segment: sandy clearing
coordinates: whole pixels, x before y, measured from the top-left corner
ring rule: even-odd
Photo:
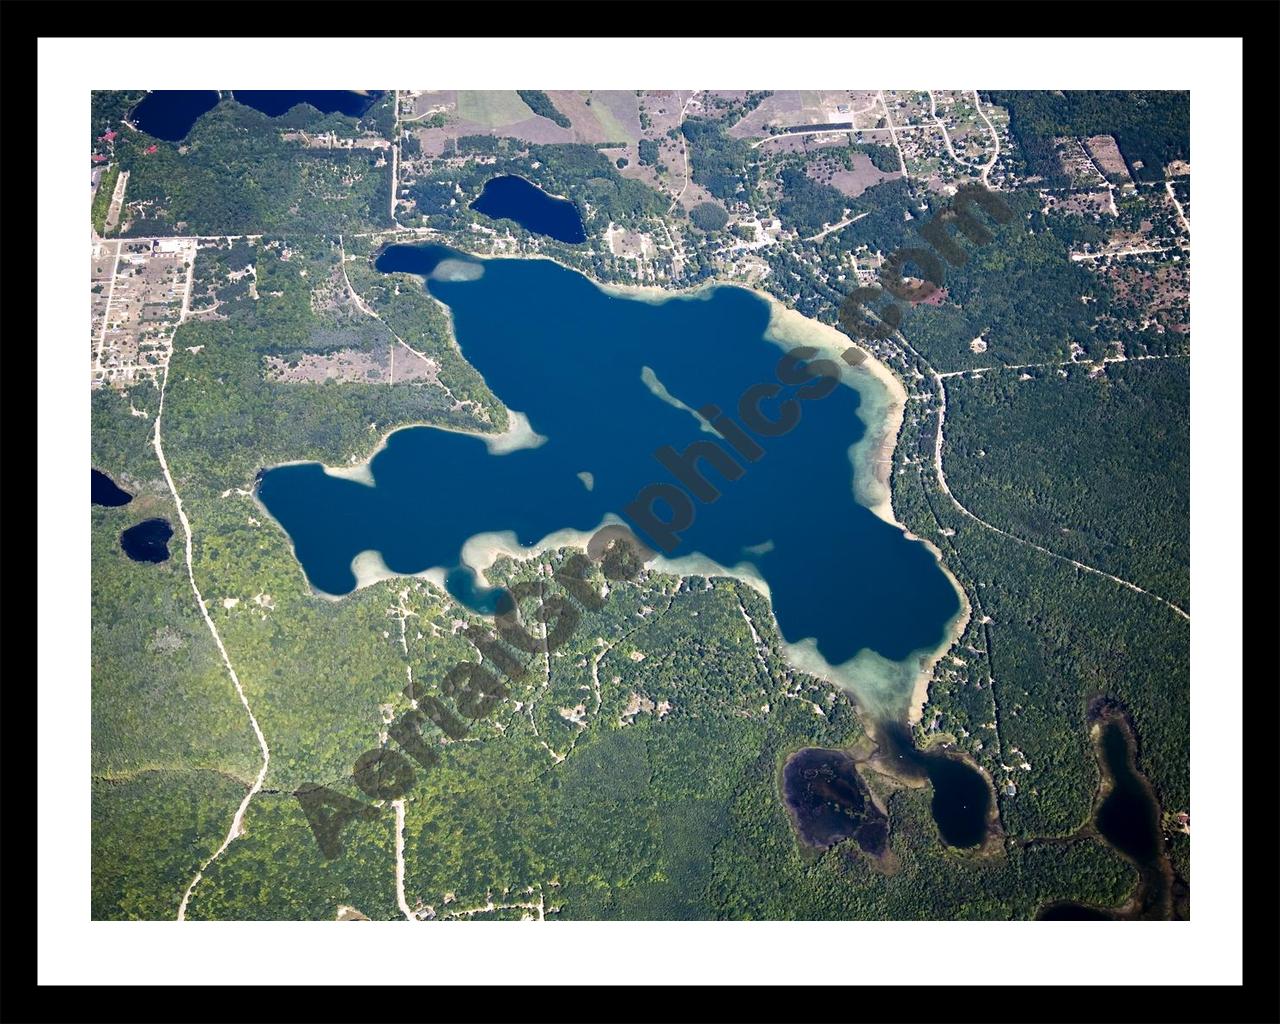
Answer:
[[[407,920],[414,921],[415,917],[407,902],[405,891],[405,862],[404,858],[405,804],[404,797],[391,802],[395,810],[396,826],[396,834],[395,847],[396,863],[395,876],[397,903],[399,908]]]

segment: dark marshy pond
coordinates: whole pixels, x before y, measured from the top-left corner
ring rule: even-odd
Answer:
[[[783,769],[784,800],[801,841],[810,846],[824,849],[854,836],[863,850],[874,855],[883,852],[888,834],[888,821],[871,800],[852,757],[842,751],[808,747],[788,757]]]
[[[1037,914],[1037,920],[1163,920],[1185,918],[1186,885],[1173,870],[1166,851],[1161,822],[1160,805],[1149,783],[1137,765],[1138,742],[1133,727],[1123,709],[1104,701],[1090,711],[1095,748],[1102,780],[1092,822],[1099,836],[1132,861],[1140,872],[1135,900],[1122,909],[1110,912],[1066,900],[1048,905]]]
[[[1161,847],[1158,807],[1146,782],[1135,769],[1131,741],[1124,723],[1118,718],[1108,718],[1102,725],[1099,747],[1105,769],[1111,780],[1110,789],[1097,808],[1096,823],[1098,830],[1108,842],[1141,866],[1151,865],[1158,859]]]
[[[119,487],[110,476],[96,469],[91,469],[91,504],[107,507],[119,507],[127,504],[131,501],[133,496]]]
[[[168,543],[174,533],[170,525],[163,517],[146,520],[122,532],[120,536],[121,546],[130,559],[138,562],[159,563],[167,560],[170,555]]]

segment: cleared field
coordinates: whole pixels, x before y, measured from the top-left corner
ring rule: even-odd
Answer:
[[[852,170],[838,170],[831,174],[827,182],[847,196],[856,197],[869,188],[881,183],[901,176],[899,172],[886,173],[876,168],[865,154],[858,153],[851,157],[854,165]]]
[[[635,142],[640,134],[638,115],[639,104],[634,92],[616,92],[597,92],[592,94],[590,110],[602,128],[608,141],[620,141]]]
[[[766,98],[750,113],[728,129],[728,135],[738,138],[757,137],[768,134],[769,125],[787,126],[810,125],[817,127],[830,123],[855,121],[861,126],[873,126],[880,111],[876,104],[876,93],[863,90],[836,90],[832,91],[779,91]]]
[[[490,127],[496,127],[529,119],[537,115],[523,102],[515,91],[483,90],[479,91],[458,91],[456,112],[460,119]]]
[[[1108,135],[1099,135],[1086,138],[1084,145],[1087,151],[1104,175],[1117,182],[1126,182],[1130,180],[1127,167],[1114,138]]]

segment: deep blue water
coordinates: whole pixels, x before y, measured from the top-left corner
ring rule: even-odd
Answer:
[[[354,117],[361,117],[382,94],[372,91],[366,93],[338,90],[234,90],[233,95],[236,101],[253,108],[272,117],[279,116],[301,103],[306,103],[324,113],[340,113]]]
[[[508,175],[493,178],[487,182],[480,196],[471,203],[471,208],[493,219],[511,219],[529,231],[547,236],[566,243],[575,244],[585,241],[586,236],[579,210],[571,201],[552,197],[522,177]]]
[[[257,495],[290,536],[309,581],[320,591],[341,596],[356,587],[351,560],[363,550],[377,550],[395,573],[459,567],[463,541],[480,532],[511,531],[527,546],[562,528],[593,530],[608,512],[620,515],[656,548],[663,548],[644,513],[666,519],[671,507],[636,498],[646,484],[675,484],[675,476],[654,457],[657,448],[718,441],[689,413],[657,398],[640,378],[648,366],[670,393],[694,409],[712,403],[738,417],[739,396],[755,384],[779,389],[759,406],[766,417],[778,420],[783,406],[801,411],[800,423],[785,436],[756,437],[765,454],[752,463],[741,457],[742,477],[729,482],[700,464],[721,498],[708,504],[686,498],[694,522],[674,536],[673,557],[700,552],[726,566],[750,561],[770,585],[776,618],[787,641],[815,637],[820,654],[836,665],[867,648],[893,661],[938,644],[959,606],[957,595],[928,549],[854,502],[849,447],[863,435],[858,391],[840,385],[823,398],[807,397],[815,382],[777,385],[781,349],[763,337],[770,316],[767,304],[747,290],[727,287],[655,304],[610,295],[577,273],[548,260],[466,259],[483,275],[474,280],[429,280],[429,291],[449,306],[461,349],[506,406],[526,413],[534,430],[549,439],[539,447],[493,456],[479,437],[422,427],[396,431],[370,465],[376,487],[326,474],[319,464],[281,466],[261,473]],[[449,252],[438,247],[393,246],[378,257],[378,270],[427,273]],[[449,579],[451,593],[477,607],[467,570]],[[595,476],[591,491],[577,475],[586,470]],[[765,554],[747,550],[772,542]]]
[[[122,489],[112,480],[110,476],[95,469],[91,469],[91,500],[92,504],[108,507],[118,507],[128,504],[132,499],[132,495]]]
[[[132,111],[129,120],[142,130],[157,138],[177,143],[185,138],[199,117],[219,103],[219,92],[211,90],[156,90],[149,93]],[[238,90],[232,92],[235,100],[273,117],[281,115],[301,103],[307,103],[325,113],[339,112],[354,117],[361,117],[382,94],[378,92],[360,93],[348,91]]]
[[[156,138],[177,143],[185,138],[198,118],[216,106],[219,100],[219,92],[211,90],[156,90],[150,92],[131,112],[129,120],[141,130]]]
[[[164,518],[152,518],[144,521],[123,531],[120,536],[120,542],[123,550],[132,560],[140,562],[161,563],[169,558],[168,542],[174,533],[170,525]]]

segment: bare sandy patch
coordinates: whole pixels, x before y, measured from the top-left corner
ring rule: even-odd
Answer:
[[[394,358],[394,375],[395,383],[403,383],[413,381],[421,381],[429,383],[437,383],[441,364],[433,358],[426,357],[412,349],[402,341],[397,341]]]
[[[1109,178],[1113,177],[1119,181],[1128,182],[1130,178],[1126,164],[1114,137],[1109,135],[1098,135],[1087,138],[1084,142],[1084,147],[1098,168]]]
[[[409,577],[427,581],[444,591],[447,572],[444,568],[438,567],[429,568],[416,573],[395,572],[387,566],[380,552],[369,550],[356,555],[351,564],[351,570],[357,581],[354,592],[385,580]],[[331,595],[317,590],[315,593],[330,600],[340,600],[347,595]]]
[[[344,383],[381,383],[387,380],[388,367],[385,352],[377,353],[351,349],[342,349],[326,353],[303,353],[292,359],[271,355],[265,357],[264,377],[269,381],[285,383],[322,383],[328,379]]]

